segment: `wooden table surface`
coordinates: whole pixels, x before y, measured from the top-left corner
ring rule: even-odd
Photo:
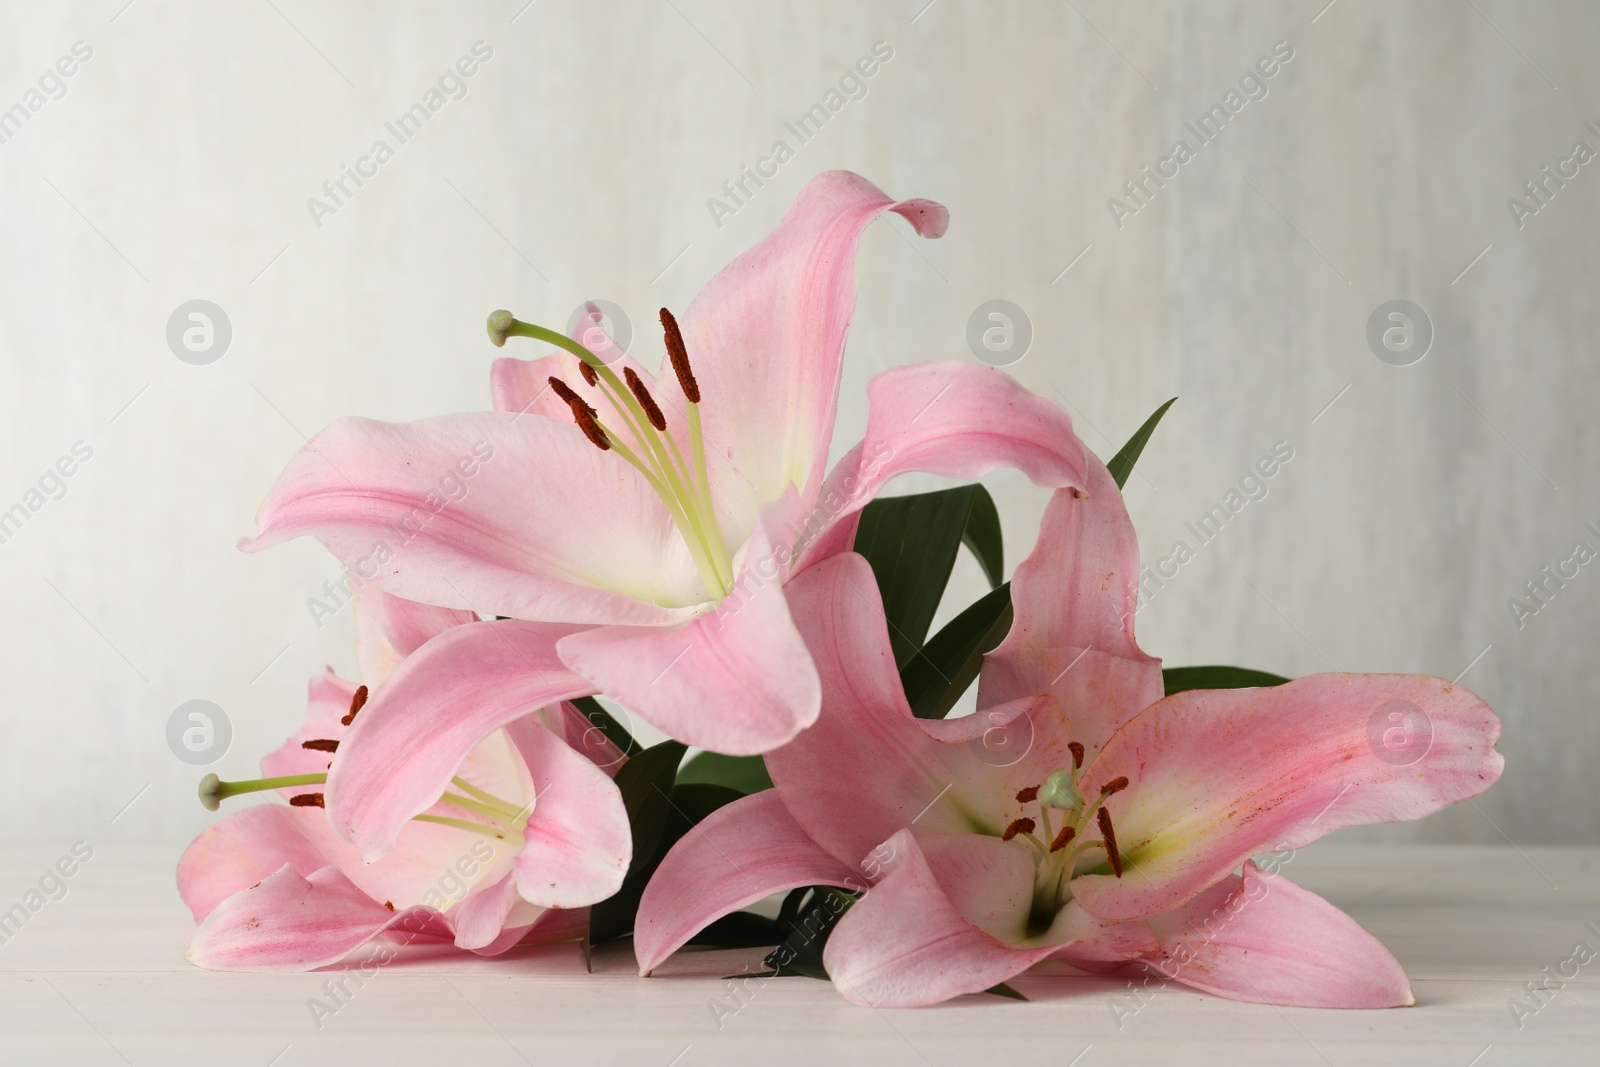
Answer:
[[[1354,1012],[1236,1004],[1171,985],[1135,998],[1126,980],[1088,977],[1048,964],[1013,981],[1032,1003],[973,996],[933,1009],[879,1011],[847,1005],[824,983],[799,978],[734,985],[721,978],[758,965],[760,950],[683,952],[647,981],[636,978],[628,945],[599,950],[588,975],[576,947],[520,950],[491,961],[440,950],[412,950],[360,982],[346,977],[337,1011],[313,1013],[340,969],[307,974],[221,974],[194,969],[182,958],[192,924],[173,887],[174,848],[105,845],[22,927],[0,944],[0,1064],[221,1065],[500,1064],[622,1063],[669,1067],[721,1064],[1026,1065],[1227,1064],[1500,1067],[1509,1064],[1600,1064],[1600,849],[1356,845],[1327,842],[1295,854],[1282,871],[1345,909],[1390,945],[1414,981],[1416,1008]],[[11,907],[66,850],[59,845],[0,847],[0,912]]]

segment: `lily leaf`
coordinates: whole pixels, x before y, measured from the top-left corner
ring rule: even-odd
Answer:
[[[822,960],[824,946],[838,920],[857,900],[853,894],[828,886],[814,886],[806,903],[800,907],[787,934],[779,945],[763,959],[763,964],[771,969],[765,976],[801,976],[827,980],[828,976]]]
[[[699,753],[687,761],[677,773],[676,781],[678,785],[705,783],[728,787],[746,795],[772,788],[773,784],[761,756],[733,756],[708,751]]]
[[[853,547],[871,563],[881,593],[897,666],[904,667],[923,643],[949,579],[960,546],[965,543],[974,554],[992,585],[999,585],[1003,570],[1003,551],[998,513],[991,497],[981,485],[975,484],[953,489],[875,500],[864,508]]]
[[[737,911],[719,918],[692,937],[687,944],[724,948],[744,948],[776,945],[780,939],[777,926],[774,920],[751,912]]]
[[[1028,998],[1007,983],[999,983],[983,991],[984,993],[1017,1000],[1028,1003]]]
[[[1223,665],[1207,665],[1163,669],[1165,695],[1169,696],[1183,691],[1199,689],[1225,689],[1278,686],[1289,682],[1289,678],[1263,671]]]
[[[1124,486],[1154,429],[1166,412],[1178,398],[1174,397],[1162,405],[1155,411],[1106,465],[1120,489]]]
[[[900,672],[908,702],[917,717],[936,719],[945,717],[978,675],[984,655],[997,646],[1009,631],[1013,616],[1009,583],[1005,583],[971,605],[945,626],[919,650]]]
[[[631,932],[639,900],[648,879],[669,847],[696,822],[721,804],[714,797],[681,794],[672,782],[687,747],[680,742],[666,741],[639,752],[619,768],[615,781],[622,797],[632,830],[633,850],[629,870],[618,893],[591,908],[590,942],[596,944]],[[741,795],[731,790],[724,790],[726,802]],[[717,786],[697,785],[694,790],[717,790]]]

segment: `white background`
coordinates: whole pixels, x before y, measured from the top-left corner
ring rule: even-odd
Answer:
[[[1600,821],[1594,790],[1600,566],[1586,567],[1520,630],[1506,602],[1598,523],[1594,281],[1600,165],[1586,167],[1519,231],[1505,202],[1600,123],[1600,9],[1580,3],[1109,3],[576,3],[101,3],[0,7],[0,109],[18,102],[77,40],[94,54],[0,149],[0,510],[17,503],[78,440],[94,454],[0,549],[0,807],[9,839],[187,839],[211,818],[192,798],[200,773],[168,752],[165,722],[182,701],[212,699],[232,718],[233,748],[212,770],[238,778],[300,721],[306,680],[326,664],[354,671],[350,611],[316,626],[306,605],[338,566],[309,540],[250,557],[233,548],[276,473],[308,435],[345,413],[402,421],[487,405],[486,313],[500,306],[557,327],[584,298],[609,298],[630,311],[647,362],[658,356],[653,309],[684,306],[715,270],[770,229],[809,176],[839,166],[859,171],[897,197],[931,196],[951,208],[949,236],[927,243],[891,217],[864,235],[860,300],[848,347],[836,455],[863,430],[865,382],[884,367],[929,358],[970,359],[965,322],[978,303],[1002,296],[1027,310],[1035,339],[1013,374],[1066,403],[1088,445],[1108,457],[1161,401],[1179,396],[1127,488],[1147,561],[1160,556],[1278,440],[1296,457],[1138,615],[1142,645],[1172,665],[1226,661],[1294,674],[1336,669],[1463,675],[1504,718],[1505,780],[1473,805],[1370,836],[1496,842],[1593,842]],[[1148,205],[1117,227],[1106,203],[1283,39],[1295,57]],[[480,39],[494,56],[338,213],[314,223],[306,202],[358,156]],[[765,187],[718,227],[706,202],[759,158],[879,40],[894,56]],[[1364,340],[1369,314],[1395,297],[1422,304],[1436,331],[1428,356],[1408,368],[1380,363]],[[164,338],[174,308],[199,297],[224,307],[234,334],[224,358],[204,367],[179,362]],[[1013,474],[993,477],[1013,565],[1029,547],[1044,495]],[[964,603],[983,588],[966,562],[951,593]],[[1228,775],[1229,752],[1198,753]]]

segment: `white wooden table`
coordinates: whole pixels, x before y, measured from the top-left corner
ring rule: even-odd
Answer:
[[[1359,846],[1324,842],[1296,854],[1283,872],[1349,911],[1390,946],[1410,973],[1419,1004],[1413,1009],[1343,1012],[1235,1004],[1170,985],[1138,1004],[1125,981],[1083,976],[1047,965],[1013,982],[1032,1003],[973,996],[935,1009],[878,1011],[847,1005],[824,983],[798,978],[751,984],[739,1002],[722,976],[757,967],[760,950],[683,953],[648,980],[637,979],[627,945],[596,952],[594,974],[585,974],[577,948],[520,950],[494,961],[419,949],[374,972],[318,1027],[308,1004],[339,971],[286,975],[219,974],[194,969],[182,959],[191,923],[172,886],[173,849],[105,845],[68,883],[68,895],[48,903],[0,948],[0,1064],[297,1065],[630,1063],[658,1067],[716,1064],[1041,1065],[1084,1067],[1135,1063],[1501,1067],[1508,1064],[1600,1064],[1600,957],[1544,997],[1520,1028],[1508,1003],[1514,998],[1533,1004],[1523,984],[1554,974],[1581,941],[1600,954],[1600,849]],[[54,846],[0,848],[0,909],[9,908],[65,850]]]

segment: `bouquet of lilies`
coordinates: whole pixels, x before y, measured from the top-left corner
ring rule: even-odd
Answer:
[[[827,470],[861,231],[887,210],[937,239],[949,214],[930,200],[895,201],[858,175],[835,171],[812,180],[772,234],[720,271],[680,317],[660,311],[664,359],[656,375],[596,329],[570,336],[494,312],[490,340],[532,339],[548,354],[493,363],[493,410],[399,424],[342,418],[297,453],[265,498],[248,552],[311,535],[341,560],[357,587],[359,683],[328,673],[311,681],[305,726],[262,760],[260,780],[201,782],[208,808],[238,794],[275,791],[284,802],[245,806],[205,829],[180,860],[177,883],[198,924],[188,958],[215,970],[306,970],[336,963],[370,940],[445,943],[486,956],[538,941],[595,944],[630,936],[642,976],[688,945],[769,946],[767,973],[825,978],[856,1004],[909,1007],[991,990],[1047,958],[1099,973],[1141,968],[1230,999],[1311,1006],[1378,1007],[1413,1003],[1405,972],[1378,940],[1331,904],[1255,860],[1354,825],[1416,819],[1487,790],[1501,774],[1497,717],[1474,693],[1436,677],[1330,673],[1292,680],[1233,667],[1164,668],[1134,641],[1139,552],[1120,490],[1166,406],[1106,463],[1083,446],[1063,409],[991,366],[951,361],[897,366],[872,380],[865,437]],[[878,499],[879,489],[905,471],[972,480],[1008,465],[1051,494],[1034,547],[1005,583],[998,514],[981,485]],[[930,637],[931,625],[962,546],[975,556],[994,588]],[[630,735],[631,715],[671,738],[646,749]],[[977,713],[946,717],[976,680]],[[1393,741],[1389,722],[1426,724]]]

